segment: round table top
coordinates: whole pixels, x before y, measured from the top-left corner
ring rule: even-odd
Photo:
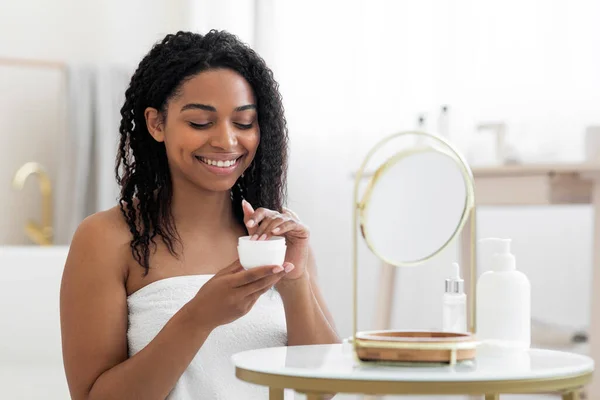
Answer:
[[[477,359],[453,365],[398,365],[390,366],[360,363],[356,360],[351,344],[337,344],[268,348],[237,353],[232,359],[236,369],[236,375],[242,380],[266,386],[304,390],[309,389],[341,392],[370,393],[366,391],[354,391],[363,387],[367,389],[375,384],[384,391],[370,392],[379,394],[410,393],[448,394],[459,393],[465,394],[481,393],[482,387],[489,388],[485,393],[521,393],[548,390],[562,390],[578,387],[588,382],[594,369],[594,361],[589,357],[572,353],[538,349],[516,352],[494,352],[478,350]],[[354,390],[338,390],[351,387]],[[430,386],[436,382],[435,389]]]

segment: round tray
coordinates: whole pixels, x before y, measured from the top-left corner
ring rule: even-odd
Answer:
[[[358,358],[363,361],[406,362],[435,363],[448,363],[453,364],[458,361],[470,360],[475,358],[477,342],[471,333],[461,333],[426,331],[391,331],[378,331],[358,332],[354,340],[354,347]]]

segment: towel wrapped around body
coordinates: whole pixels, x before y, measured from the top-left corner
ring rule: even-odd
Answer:
[[[268,399],[268,389],[240,381],[235,376],[235,369],[231,361],[231,356],[238,352],[268,347],[285,346],[287,341],[286,322],[282,300],[276,291],[272,290],[262,295],[248,314],[229,324],[220,326],[213,330],[169,395],[167,400],[238,400]],[[133,356],[147,345],[160,331],[175,313],[194,297],[200,289],[213,275],[188,275],[163,279],[152,283],[131,294],[127,299],[129,323],[127,334],[129,349],[129,356]],[[291,394],[293,399],[293,393],[287,393],[286,398]]]

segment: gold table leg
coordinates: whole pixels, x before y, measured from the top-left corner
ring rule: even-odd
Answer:
[[[579,390],[575,390],[571,391],[563,393],[562,398],[564,400],[579,400],[581,399]]]
[[[269,400],[284,400],[284,389],[276,388],[269,388]]]
[[[498,400],[500,399],[499,394],[486,394],[485,396],[485,400]]]

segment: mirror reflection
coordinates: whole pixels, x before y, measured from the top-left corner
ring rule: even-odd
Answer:
[[[430,147],[406,151],[390,159],[378,169],[362,201],[363,205],[361,216],[362,232],[371,250],[381,258],[392,265],[405,265],[425,260],[440,251],[458,232],[466,217],[469,191],[466,187],[469,183],[465,179],[468,173],[455,157]]]

